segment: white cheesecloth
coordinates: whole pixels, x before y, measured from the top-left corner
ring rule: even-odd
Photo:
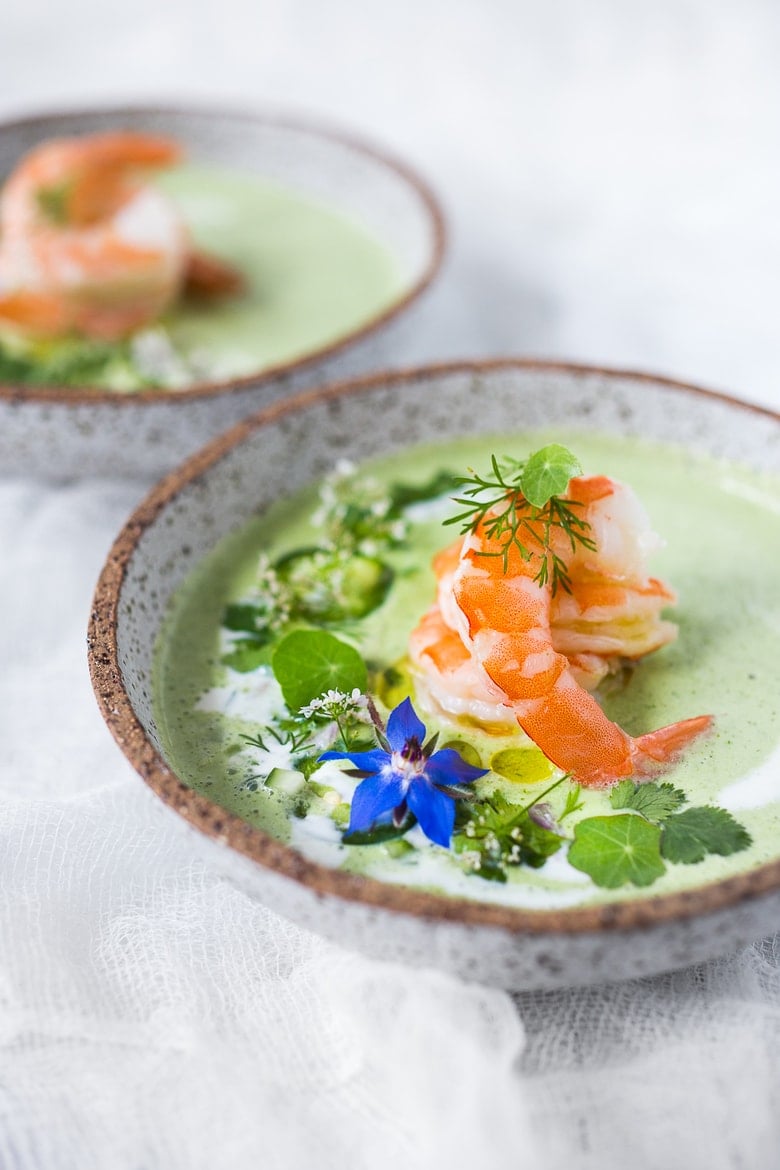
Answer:
[[[87,678],[84,639],[93,585],[115,532],[149,485],[103,481],[71,485],[0,479],[0,1170],[362,1170],[502,1167],[599,1170],[773,1170],[780,1165],[780,957],[773,941],[695,970],[606,988],[516,997],[353,955],[287,925],[196,861],[123,759],[100,720]],[[172,0],[168,3],[29,0],[0,8],[0,112],[162,96],[313,112],[387,144],[419,166],[443,196],[454,241],[450,262],[399,362],[512,352],[642,367],[739,392],[780,407],[780,219],[780,8],[769,0],[625,0],[396,0]]]

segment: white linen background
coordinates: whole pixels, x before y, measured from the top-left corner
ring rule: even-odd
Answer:
[[[160,1170],[480,1166],[761,1170],[780,1166],[780,953],[772,941],[692,971],[600,989],[515,997],[347,954],[277,919],[200,864],[150,801],[101,724],[88,684],[83,643],[92,588],[114,533],[149,485],[116,481],[56,484],[0,480],[0,1170]],[[0,115],[132,98],[197,99],[315,113],[394,148],[423,170],[443,198],[451,227],[451,259],[398,363],[451,356],[521,353],[641,367],[716,386],[779,408],[780,202],[780,8],[771,0],[663,0],[652,5],[624,0],[401,0],[381,5],[364,0],[137,0],[132,4],[3,0],[0,10]]]

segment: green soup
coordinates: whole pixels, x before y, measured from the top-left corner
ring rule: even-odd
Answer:
[[[238,377],[292,361],[337,341],[385,310],[403,290],[404,279],[394,256],[380,240],[339,212],[291,190],[258,178],[210,167],[189,165],[171,170],[157,182],[177,204],[197,246],[237,266],[247,282],[244,293],[207,304],[184,299],[159,323],[126,342],[110,345],[74,339],[28,345],[9,335],[0,341],[0,380],[63,385],[86,385],[126,391],[155,387],[176,390],[199,381]]]
[[[780,689],[776,678],[780,653],[780,483],[749,471],[669,446],[592,434],[562,434],[558,431],[426,446],[371,463],[366,470],[379,484],[422,484],[439,471],[489,466],[491,451],[523,456],[546,441],[564,442],[577,452],[586,473],[604,473],[632,485],[666,544],[652,559],[650,570],[674,586],[680,602],[669,614],[679,625],[678,640],[642,661],[627,684],[598,695],[608,715],[633,736],[700,713],[714,715],[714,731],[691,747],[658,781],[684,791],[688,809],[717,806],[738,821],[750,842],[729,855],[709,853],[697,863],[668,860],[653,883],[605,888],[566,860],[570,840],[587,818],[616,815],[608,790],[582,790],[580,807],[561,824],[564,845],[540,867],[508,866],[505,881],[488,881],[455,854],[420,839],[419,827],[405,838],[359,845],[344,842],[344,824],[354,784],[334,762],[303,779],[277,745],[279,766],[271,777],[258,773],[258,754],[243,737],[265,736],[274,703],[269,662],[273,646],[260,651],[257,668],[242,672],[225,664],[236,637],[221,626],[227,608],[251,595],[261,551],[272,560],[321,540],[317,486],[281,503],[220,544],[178,592],[159,640],[154,683],[156,713],[166,757],[183,780],[224,807],[325,864],[451,894],[541,909],[657,895],[710,882],[760,865],[780,854]],[[382,553],[395,576],[383,603],[366,615],[328,628],[355,645],[371,667],[371,680],[388,708],[409,692],[428,728],[478,756],[483,768],[500,758],[526,760],[521,770],[504,768],[480,781],[517,803],[530,803],[559,776],[521,732],[499,735],[422,710],[402,666],[409,634],[435,597],[431,556],[451,541],[454,530],[441,524],[456,508],[446,496],[411,505],[407,512],[408,532],[403,543]],[[569,780],[550,796],[559,814]],[[264,755],[266,771],[275,758],[272,750]],[[299,798],[314,785],[307,804]]]
[[[336,211],[289,190],[255,178],[204,168],[186,167],[164,178],[163,187],[174,197],[199,246],[235,264],[247,276],[247,295],[220,304],[196,308],[182,304],[171,316],[169,327],[174,343],[185,352],[198,351],[216,354],[231,374],[246,373],[283,363],[330,344],[384,310],[402,288],[402,277],[394,258],[380,241]]]

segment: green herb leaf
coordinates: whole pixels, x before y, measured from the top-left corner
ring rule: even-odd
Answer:
[[[463,495],[453,498],[464,510],[444,521],[445,525],[460,523],[462,533],[475,532],[482,526],[485,538],[500,545],[499,551],[478,551],[477,556],[502,557],[504,573],[508,570],[509,556],[513,547],[525,563],[533,561],[535,570],[533,580],[543,587],[549,584],[552,594],[559,588],[570,591],[567,561],[553,548],[551,536],[555,530],[564,533],[573,554],[578,545],[591,550],[595,549],[588,522],[578,514],[582,504],[549,492],[551,488],[558,486],[564,491],[572,474],[581,469],[573,454],[558,445],[551,445],[532,454],[525,463],[491,456],[491,475],[476,474],[458,479]]]
[[[341,838],[344,844],[352,846],[383,844],[400,838],[407,833],[415,822],[414,818],[408,815],[401,824],[396,826],[393,822],[373,827],[366,831],[354,832],[350,834],[345,833]]]
[[[235,642],[232,649],[222,657],[221,662],[238,672],[245,673],[255,670],[268,661],[268,654],[265,641],[254,639],[243,639]]]
[[[238,604],[229,604],[225,609],[222,620],[222,625],[226,628],[234,631],[251,633],[264,643],[270,641],[271,635],[265,624],[265,615],[263,610],[257,606],[249,603],[242,603]]]
[[[575,783],[572,788],[568,791],[563,809],[558,818],[559,825],[565,818],[584,807],[584,803],[581,799],[581,786]]]
[[[154,387],[159,384],[136,366],[127,341],[109,343],[70,338],[49,342],[37,342],[17,350],[0,343],[0,384],[4,383],[43,386],[106,386],[123,391]]]
[[[640,817],[630,814],[588,818],[578,823],[574,831],[574,840],[569,848],[568,859],[573,867],[589,875],[598,887],[612,889],[630,883],[640,887],[648,886],[666,871],[660,852],[661,829]]]
[[[687,799],[684,792],[669,783],[648,782],[641,784],[636,784],[630,780],[623,780],[614,787],[610,794],[610,803],[614,809],[630,809],[640,813],[650,821],[659,822],[672,814],[685,803]]]
[[[565,838],[551,830],[536,823],[527,813],[520,822],[522,834],[522,845],[520,850],[521,860],[532,868],[540,868],[550,856],[558,852],[564,843]]]
[[[527,501],[535,507],[543,508],[553,496],[558,496],[565,492],[571,477],[582,474],[582,467],[574,455],[566,448],[558,444],[550,444],[533,453],[525,463],[520,480],[520,487]]]
[[[459,482],[459,478],[454,473],[444,470],[435,473],[430,479],[419,485],[400,483],[391,484],[390,491],[391,506],[389,515],[396,516],[400,515],[404,509],[415,503],[431,500],[447,494],[453,491]]]
[[[284,699],[290,711],[295,712],[330,689],[339,690],[348,694],[355,688],[365,692],[367,681],[366,665],[358,651],[327,632],[314,630],[293,631],[280,641],[273,655],[272,662],[273,672],[281,687]]]
[[[377,555],[382,549],[400,547],[407,537],[407,525],[403,515],[402,505],[410,500],[403,486],[398,485],[389,489],[376,479],[352,468],[337,467],[324,481],[320,494],[322,505],[318,513],[317,525],[327,546],[343,554],[358,552],[371,556]],[[411,489],[413,499],[416,489]]]
[[[661,842],[661,853],[668,861],[687,864],[699,863],[708,853],[726,856],[746,848],[753,842],[750,834],[727,810],[714,807],[702,806],[690,808],[671,816],[665,821]]]
[[[531,816],[528,808],[508,801],[501,793],[494,792],[489,799],[467,808],[460,806],[456,809],[456,834],[453,838],[453,846],[456,852],[475,856],[470,871],[487,880],[506,881],[506,867],[524,865],[539,869],[548,858],[562,847],[564,840],[562,836],[538,823]]]
[[[478,868],[472,867],[470,872],[478,876],[484,880],[506,883],[508,880],[506,868],[500,861],[497,861],[490,856],[484,856],[481,860]]]

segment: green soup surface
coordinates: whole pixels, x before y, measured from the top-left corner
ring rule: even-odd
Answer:
[[[555,432],[471,439],[416,448],[373,462],[358,472],[377,489],[424,484],[439,472],[489,467],[491,452],[521,458],[545,442],[564,442],[577,453],[587,474],[604,473],[633,486],[665,544],[652,558],[651,572],[672,584],[680,599],[669,615],[679,626],[678,640],[643,660],[625,684],[598,693],[608,716],[634,736],[697,714],[714,715],[714,727],[656,781],[685,795],[679,811],[718,808],[722,813],[690,813],[672,829],[691,830],[697,817],[718,821],[732,842],[704,848],[699,860],[690,842],[675,852],[667,822],[649,817],[640,828],[657,854],[659,831],[665,839],[655,873],[609,885],[610,877],[595,879],[567,859],[586,848],[585,820],[622,817],[620,828],[632,833],[642,818],[635,806],[621,811],[608,790],[581,789],[578,803],[557,826],[562,841],[538,864],[506,864],[500,874],[480,870],[472,855],[431,845],[415,825],[407,834],[357,844],[344,841],[351,796],[358,781],[345,775],[345,765],[332,761],[304,776],[279,721],[279,692],[270,664],[281,629],[254,650],[253,635],[225,627],[226,612],[241,626],[242,605],[256,597],[259,554],[278,565],[288,553],[322,543],[322,485],[312,485],[221,541],[177,593],[159,639],[154,680],[155,713],[166,757],[181,779],[223,807],[324,864],[439,892],[542,910],[651,896],[703,885],[751,869],[780,856],[780,483],[775,479],[674,446],[599,434]],[[324,622],[330,632],[356,647],[369,667],[369,684],[383,714],[409,693],[428,729],[491,772],[475,786],[525,808],[562,776],[518,730],[493,731],[425,708],[404,665],[409,634],[436,596],[431,559],[457,532],[441,522],[457,510],[446,492],[406,507],[404,539],[383,546],[378,558],[393,574],[384,598],[367,615]],[[548,797],[553,817],[561,817],[570,781],[564,779]]]
[[[31,343],[9,333],[0,338],[0,380],[46,385],[84,385],[130,392],[148,388],[182,389],[196,382],[227,379],[257,372],[301,358],[335,342],[386,310],[404,290],[404,277],[396,259],[384,243],[336,209],[259,177],[204,165],[189,164],[172,169],[157,181],[176,203],[197,247],[237,266],[247,285],[242,293],[208,302],[183,298],[164,319],[126,341],[110,344],[75,338]]]

